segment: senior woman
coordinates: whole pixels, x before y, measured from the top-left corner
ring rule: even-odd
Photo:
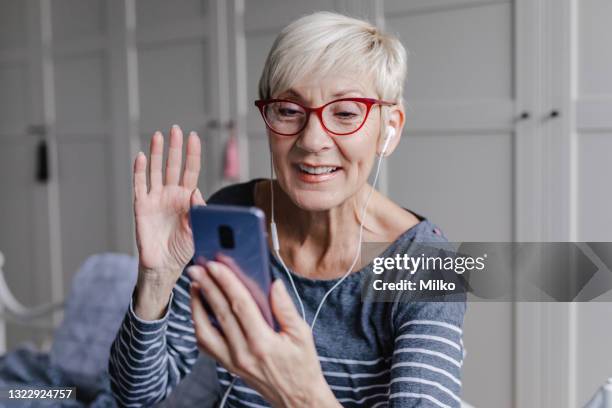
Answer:
[[[148,406],[165,398],[191,369],[201,351],[217,360],[216,377],[221,390],[214,400],[234,406],[257,407],[263,406],[312,407],[342,406],[443,407],[460,405],[464,302],[362,302],[360,280],[372,271],[371,259],[359,258],[361,242],[390,242],[380,256],[413,253],[415,242],[445,242],[444,234],[427,219],[396,205],[367,182],[377,159],[392,153],[398,144],[405,116],[401,100],[406,70],[406,52],[398,40],[366,22],[337,14],[320,12],[299,19],[282,30],[269,53],[260,81],[258,106],[266,124],[276,180],[256,180],[223,188],[208,199],[208,203],[257,206],[276,222],[280,246],[278,252],[270,254],[273,283],[269,301],[280,330],[270,329],[250,294],[231,269],[231,259],[189,266],[194,250],[187,214],[190,206],[206,204],[196,187],[201,160],[199,136],[191,132],[187,140],[185,166],[180,178],[183,135],[177,125],[171,129],[164,181],[162,177],[163,135],[157,131],[152,137],[149,160],[142,152],[136,158],[134,168],[136,234],[139,254],[139,275],[131,305],[112,348],[109,367],[113,391],[121,406]],[[200,292],[207,300],[221,325],[221,331],[211,324],[200,300]]]

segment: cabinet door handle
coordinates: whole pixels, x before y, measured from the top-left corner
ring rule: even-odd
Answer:
[[[560,117],[561,113],[558,110],[554,109],[549,113],[549,117],[551,118],[555,118]]]
[[[37,181],[43,184],[49,182],[49,172],[48,153],[48,149],[46,141],[42,139],[38,142],[36,154],[37,155],[36,172],[36,177]]]
[[[522,120],[526,120],[530,118],[531,117],[530,112],[526,111],[524,111],[519,115],[519,119]]]
[[[220,128],[220,124],[218,120],[214,119],[210,119],[206,124],[207,129],[212,130],[217,130]]]

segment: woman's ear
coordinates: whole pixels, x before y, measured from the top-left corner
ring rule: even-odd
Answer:
[[[377,153],[379,155],[389,156],[396,148],[399,142],[405,119],[403,107],[400,103],[400,105],[391,106],[386,118],[386,122],[378,142]]]

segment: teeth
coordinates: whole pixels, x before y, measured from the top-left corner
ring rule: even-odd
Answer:
[[[326,167],[322,166],[314,167],[307,166],[303,164],[299,164],[299,167],[301,170],[310,174],[323,174],[330,173],[335,170],[338,168],[336,167]]]

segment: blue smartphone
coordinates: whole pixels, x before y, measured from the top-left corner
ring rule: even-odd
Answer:
[[[207,205],[205,206],[195,206],[190,209],[190,220],[195,248],[194,263],[202,264],[209,260],[217,260],[226,263],[235,263],[232,269],[238,278],[244,283],[259,307],[264,318],[272,328],[276,328],[269,302],[269,296],[272,279],[269,264],[267,238],[264,213],[256,207],[250,207],[223,205]],[[214,325],[220,329],[219,325],[203,295],[205,306]]]

